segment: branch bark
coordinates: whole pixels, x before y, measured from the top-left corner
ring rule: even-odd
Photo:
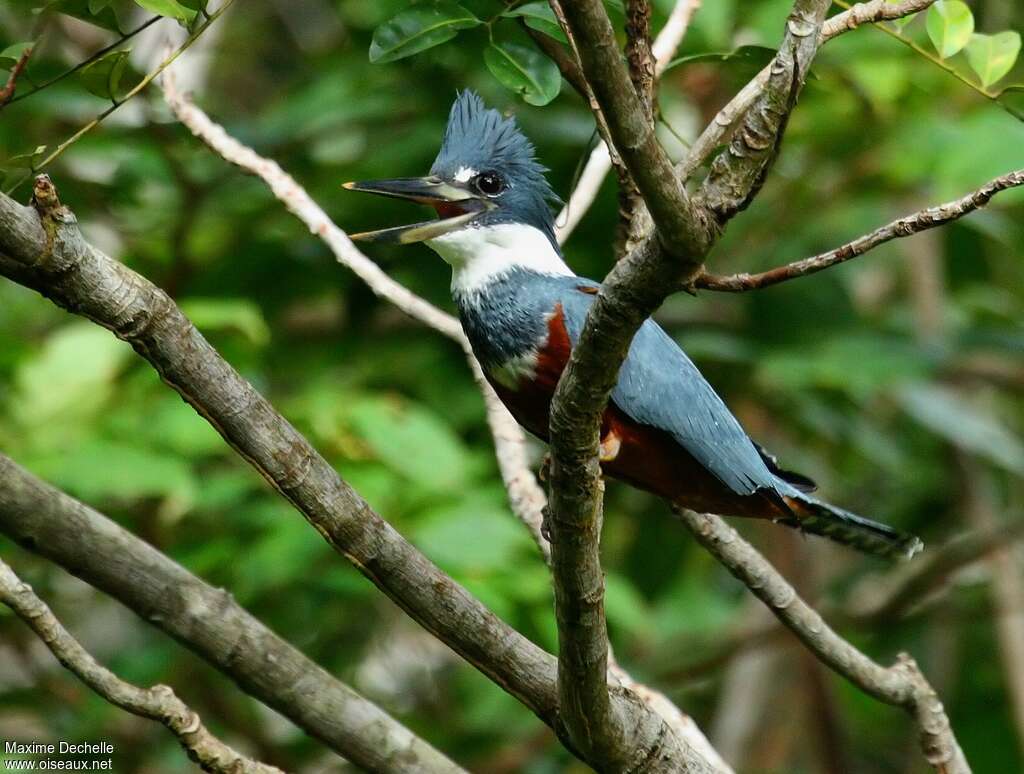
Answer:
[[[145,690],[122,680],[98,663],[64,627],[28,584],[22,582],[8,565],[0,560],[0,602],[6,605],[34,631],[59,661],[65,667],[104,699],[127,712],[162,723],[173,734],[191,759],[205,771],[215,774],[282,774],[280,769],[246,758],[210,733],[197,714],[176,696],[170,687],[161,684]]]
[[[31,46],[24,50],[15,63],[4,85],[0,90],[0,108],[9,103],[13,98],[15,94],[18,79],[26,67],[33,52],[33,47]]]
[[[0,453],[0,531],[21,546],[56,563],[94,587],[114,597],[152,625],[158,627],[235,681],[242,690],[274,709],[345,758],[368,771],[385,772],[455,774],[463,770],[372,703],[322,669],[244,610],[224,589],[214,589],[157,550],[96,511],[43,482]]]
[[[745,115],[762,91],[770,76],[774,65],[774,61],[764,68],[733,97],[716,115],[691,146],[686,156],[675,168],[682,181],[686,182],[712,153],[734,130],[741,116]],[[872,0],[857,5],[825,21],[822,27],[819,45],[824,44],[837,36],[853,30],[861,25],[902,18],[926,9],[936,0],[904,0],[898,3],[887,0]]]
[[[926,759],[940,774],[969,774],[970,769],[955,737],[940,700],[910,656],[902,653],[894,666],[884,667],[874,662],[831,629],[816,611],[800,598],[790,584],[758,552],[719,517],[678,508],[672,508],[678,519],[689,528],[699,542],[760,599],[765,603],[782,624],[789,628],[820,661],[878,700],[904,709],[917,723],[922,751]]]
[[[1024,185],[1024,168],[990,180],[984,185],[960,198],[905,216],[830,251],[755,274],[742,273],[722,276],[704,272],[694,280],[694,287],[725,292],[740,292],[764,288],[821,271],[861,255],[878,246],[894,239],[906,237],[947,224],[987,205],[998,192]]]
[[[607,144],[601,142],[593,149],[578,181],[568,200],[556,219],[556,235],[560,245],[565,242],[593,203],[604,180],[612,166]],[[655,77],[661,76],[684,37],[693,15],[700,5],[700,0],[678,0],[664,25],[652,44],[652,51],[655,61]]]

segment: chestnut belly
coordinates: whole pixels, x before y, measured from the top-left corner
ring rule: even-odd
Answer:
[[[723,484],[665,431],[636,422],[610,402],[603,415],[601,432],[602,440],[614,436],[619,447],[614,458],[601,463],[604,474],[694,510],[732,516],[775,518],[787,515],[775,502],[760,494],[738,495]],[[549,436],[548,424],[551,394],[541,386],[524,382],[515,391],[494,382],[496,391],[515,418],[530,432],[546,442]]]

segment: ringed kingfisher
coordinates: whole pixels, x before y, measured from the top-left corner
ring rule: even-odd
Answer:
[[[554,233],[554,220],[549,203],[557,200],[531,143],[513,120],[486,106],[477,94],[463,90],[452,107],[440,150],[428,176],[345,183],[347,189],[400,198],[434,207],[439,219],[353,235],[353,239],[406,244],[424,242],[452,267],[451,290],[463,327],[491,385],[520,424],[542,440],[547,440],[550,400],[601,284],[576,275],[565,262]],[[732,413],[676,342],[653,320],[647,319],[636,332],[601,422],[601,462],[604,473],[690,509],[724,515],[765,518],[884,557],[910,557],[922,547],[920,539],[813,498],[814,482],[780,467],[775,458],[750,439]]]

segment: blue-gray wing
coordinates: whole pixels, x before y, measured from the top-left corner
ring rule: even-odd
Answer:
[[[771,473],[755,446],[731,412],[683,351],[657,323],[647,319],[634,338],[610,398],[617,407],[636,422],[666,431],[692,456],[733,492],[743,496],[767,489],[785,492],[789,487]],[[574,345],[594,297],[574,288],[561,297],[567,330]]]

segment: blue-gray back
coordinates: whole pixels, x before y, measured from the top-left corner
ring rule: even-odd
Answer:
[[[739,423],[685,353],[658,324],[649,319],[638,329],[611,396],[612,402],[634,421],[666,431],[690,454],[736,494],[749,495],[761,489],[775,490],[781,494],[796,494],[789,484],[774,476]],[[596,282],[580,277],[554,277],[516,269],[476,296],[456,299],[466,331],[484,367],[499,365],[532,349],[546,334],[546,320],[559,302],[562,306],[565,323],[572,345],[577,342],[594,296],[580,291],[579,286],[600,287]]]

